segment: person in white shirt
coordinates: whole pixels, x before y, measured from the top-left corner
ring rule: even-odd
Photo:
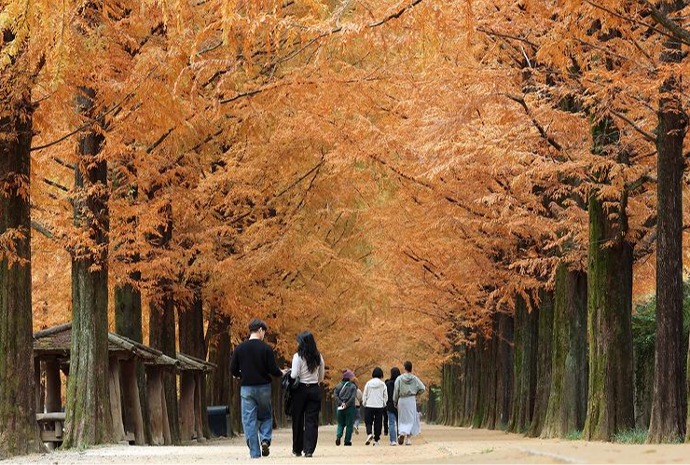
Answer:
[[[373,445],[377,446],[380,439],[383,422],[383,416],[388,398],[387,388],[383,380],[383,370],[379,367],[375,367],[372,373],[372,379],[367,382],[364,389],[362,403],[365,408],[365,421],[367,436],[365,445],[369,445],[373,441]]]
[[[321,390],[319,384],[325,378],[325,365],[324,360],[317,348],[313,333],[306,331],[297,335],[298,348],[293,357],[291,375],[292,379],[299,379],[299,384],[294,393],[293,398],[292,423],[293,437],[293,455],[300,457],[303,451],[305,457],[312,457],[316,447],[318,436],[319,417],[321,406]]]

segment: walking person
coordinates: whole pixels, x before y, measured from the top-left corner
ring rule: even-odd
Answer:
[[[388,443],[392,446],[397,446],[397,431],[398,411],[393,400],[394,394],[394,387],[396,379],[400,376],[400,371],[398,367],[392,367],[390,373],[390,378],[385,381],[386,387],[387,387],[388,399],[386,406],[386,410],[388,423],[388,430],[390,442]],[[384,420],[384,426],[385,424],[385,419]]]
[[[241,386],[240,390],[242,423],[247,444],[249,448],[251,458],[258,458],[269,455],[272,436],[271,376],[280,377],[285,372],[278,368],[272,348],[263,341],[268,328],[266,322],[255,318],[250,321],[249,325],[250,337],[235,348],[230,363],[230,371],[232,375],[241,379]]]
[[[359,427],[362,417],[362,408],[361,410],[362,397],[363,393],[359,388],[357,389],[355,405],[356,409],[355,415],[354,426],[353,424],[355,434],[359,434]],[[358,384],[357,378],[355,378],[355,382]]]
[[[312,457],[316,447],[318,438],[319,415],[321,407],[321,392],[319,384],[325,377],[325,366],[323,358],[318,350],[314,337],[311,332],[305,331],[297,336],[298,347],[292,361],[291,377],[299,380],[299,384],[294,393],[293,398],[292,426],[293,434],[293,454],[300,457],[303,451],[305,457]]]
[[[334,391],[335,401],[337,407],[336,418],[337,416],[336,445],[339,446],[343,435],[343,430],[345,431],[344,446],[352,446],[352,438],[354,417],[356,412],[355,403],[358,389],[354,381],[355,377],[353,370],[346,369],[343,373],[342,381],[336,387]]]
[[[416,403],[416,396],[426,391],[425,387],[421,380],[412,373],[412,363],[409,361],[404,361],[404,367],[405,373],[398,377],[395,381],[393,399],[398,411],[398,445],[411,445],[410,436],[417,435],[421,431]]]
[[[374,446],[378,446],[381,434],[383,419],[383,415],[388,397],[387,389],[385,384],[382,380],[383,376],[383,370],[379,367],[375,367],[372,373],[372,379],[367,382],[364,389],[362,403],[365,409],[365,420],[367,436],[365,445],[369,445],[372,441]]]

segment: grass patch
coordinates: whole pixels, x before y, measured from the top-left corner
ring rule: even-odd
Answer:
[[[485,454],[490,453],[494,451],[494,448],[492,447],[490,448],[488,448],[481,450],[480,454]]]
[[[644,444],[647,436],[647,429],[640,429],[636,428],[636,429],[629,430],[620,432],[614,435],[611,441],[615,443],[632,444]]]
[[[583,431],[572,431],[566,434],[564,439],[569,440],[582,440],[583,435]]]

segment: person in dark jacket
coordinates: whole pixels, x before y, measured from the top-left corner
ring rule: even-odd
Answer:
[[[265,322],[259,319],[252,319],[249,324],[250,338],[237,346],[234,350],[230,364],[230,371],[233,376],[241,378],[241,386],[240,390],[242,422],[246,441],[250,451],[250,458],[256,458],[269,455],[272,436],[271,376],[280,377],[285,372],[278,368],[272,348],[263,341],[265,335],[268,328]]]
[[[336,387],[334,391],[335,401],[337,408],[336,416],[337,418],[336,445],[339,446],[345,429],[344,446],[352,446],[351,438],[352,440],[354,418],[356,411],[355,402],[357,394],[357,386],[354,381],[355,376],[353,370],[347,369],[343,372],[342,380]]]
[[[388,399],[386,407],[388,423],[388,429],[390,442],[388,443],[392,446],[397,446],[397,422],[398,412],[393,400],[395,381],[401,374],[398,367],[393,367],[390,371],[390,378],[385,381],[388,393]]]

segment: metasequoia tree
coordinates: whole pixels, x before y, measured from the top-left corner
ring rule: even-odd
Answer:
[[[593,2],[574,6],[581,15],[576,21],[583,26],[570,29],[572,52],[589,59],[581,74],[589,79],[579,81],[585,90],[612,108],[609,115],[598,120],[594,127],[595,154],[602,146],[597,142],[614,143],[611,147],[629,166],[637,164],[649,171],[655,168],[658,177],[656,214],[648,224],[658,226],[648,237],[657,240],[657,293],[662,303],[658,309],[655,383],[652,418],[648,440],[654,442],[675,440],[683,435],[686,404],[682,365],[679,358],[682,327],[681,305],[682,295],[681,277],[682,271],[682,200],[681,181],[683,169],[679,161],[685,132],[685,119],[679,81],[675,78],[683,67],[682,54],[678,52],[685,29],[674,17],[686,5],[682,2],[662,3],[660,9],[647,1],[642,4],[628,3]],[[625,233],[623,241],[632,244],[640,237],[637,227],[628,228],[624,205],[633,199],[632,195],[641,185],[646,175],[624,178],[623,190],[609,167],[607,177],[620,193],[618,197],[623,208],[613,211],[620,225],[619,234]],[[656,167],[651,167],[643,161],[649,149],[629,138],[619,139],[620,127],[634,130],[633,135],[644,144],[653,144],[656,151]],[[637,89],[634,94],[616,89]],[[656,122],[656,135],[648,128]],[[594,172],[599,176],[604,173],[601,166]],[[601,424],[602,429],[611,428],[610,424]],[[608,207],[603,215],[612,216]],[[622,383],[618,390],[628,390]],[[611,194],[603,194],[605,202]],[[630,212],[636,208],[629,202]],[[604,55],[604,60],[592,61]],[[658,99],[658,111],[653,110]],[[564,13],[575,13],[567,8]],[[598,75],[605,79],[593,79]]]
[[[99,77],[88,82],[98,99],[91,123],[83,125],[68,115],[46,124],[60,106],[52,97],[39,106],[42,146],[59,139],[69,126],[85,133],[97,127],[105,139],[99,160],[111,164],[110,269],[117,287],[117,327],[141,338],[141,325],[149,324],[149,341],[174,356],[177,326],[181,348],[204,355],[210,334],[199,330],[201,316],[230,344],[229,325],[237,343],[250,316],[263,316],[277,333],[274,343],[287,358],[295,348],[294,335],[308,325],[318,336],[335,382],[341,367],[367,372],[375,363],[400,364],[401,354],[412,352],[424,358],[423,375],[432,377],[443,363],[444,389],[452,389],[453,400],[443,410],[446,421],[490,427],[506,424],[534,435],[564,435],[583,426],[586,370],[583,314],[589,249],[592,318],[617,307],[622,322],[631,313],[633,259],[648,252],[654,241],[654,198],[647,184],[655,168],[649,151],[661,143],[649,130],[661,80],[647,86],[649,75],[671,77],[654,59],[663,50],[660,34],[620,18],[628,12],[618,5],[545,2],[499,6],[485,2],[449,4],[440,9],[432,2],[262,2],[200,2],[175,10],[166,3],[110,3],[102,20],[103,56],[112,57]],[[588,432],[603,439],[629,425],[621,387],[631,372],[622,362],[607,398],[621,401],[619,412],[592,401]],[[68,184],[66,173],[48,176],[40,195],[40,218],[65,245],[61,231],[69,231],[61,186]],[[78,163],[65,142],[39,153],[41,172]],[[166,309],[141,322],[140,292],[151,310]],[[626,361],[626,332],[616,342],[606,341]],[[65,67],[66,81],[83,86],[79,72]],[[605,282],[622,284],[619,292],[599,293]],[[124,308],[135,316],[132,329],[122,325]],[[354,320],[359,328],[355,335],[341,329]],[[592,381],[607,375],[607,367],[594,370]],[[595,336],[611,324],[608,320],[590,331]],[[166,398],[173,403],[177,391],[171,382]],[[168,315],[160,335],[157,316]]]
[[[41,451],[42,447],[35,418],[36,408],[34,393],[32,319],[30,178],[30,150],[33,133],[32,120],[34,109],[31,97],[35,76],[40,66],[32,52],[33,15],[41,13],[40,8],[31,8],[28,2],[4,2],[0,14],[0,142],[0,177],[3,185],[0,203],[0,380],[0,458]]]
[[[685,167],[683,146],[688,124],[687,105],[683,98],[684,88],[680,79],[684,54],[680,49],[690,36],[686,27],[679,31],[678,20],[674,17],[688,7],[686,2],[676,1],[672,2],[661,2],[659,11],[654,5],[647,4],[654,22],[672,34],[664,41],[659,60],[662,64],[671,64],[659,89],[656,136],[657,160],[657,226],[656,313],[657,318],[654,386],[648,442],[674,442],[686,435],[686,423],[690,417],[685,412],[687,408],[687,389],[683,382],[683,377],[688,375],[683,366],[683,355],[687,346],[683,341],[683,262],[682,245],[683,211],[682,179]]]
[[[108,379],[108,321],[107,317],[108,301],[108,268],[106,259],[108,248],[107,163],[101,157],[100,150],[104,140],[98,128],[94,128],[79,138],[79,162],[75,170],[74,215],[75,225],[83,231],[82,243],[76,244],[72,253],[72,281],[73,307],[70,375],[68,385],[66,409],[66,447],[83,447],[112,441],[113,422],[111,416]],[[93,120],[96,113],[95,90],[82,87],[77,98],[78,111],[84,115],[85,120]],[[96,119],[92,124],[103,124]]]

